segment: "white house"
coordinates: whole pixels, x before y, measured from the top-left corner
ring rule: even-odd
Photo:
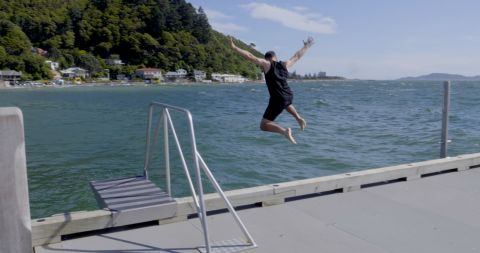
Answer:
[[[57,71],[59,68],[59,63],[57,62],[52,61],[48,60],[44,62],[49,66],[51,70]]]
[[[126,74],[121,73],[116,75],[116,80],[125,80],[129,78],[127,77]]]
[[[63,70],[60,71],[62,75],[62,77],[67,78],[75,78],[77,77],[85,79],[85,78],[89,76],[89,74],[87,70],[82,68],[76,67],[73,67]]]
[[[193,74],[194,76],[195,81],[200,82],[204,80],[205,78],[206,80],[206,72],[199,70],[194,70]]]
[[[113,66],[119,66],[124,65],[123,61],[120,59],[114,59],[108,58],[110,59],[105,59],[105,63],[108,65]]]
[[[215,81],[227,83],[242,83],[246,81],[247,79],[244,77],[240,75],[227,74],[213,73],[212,74],[212,80]]]
[[[139,77],[144,80],[150,80],[154,79],[157,80],[161,80],[162,78],[162,73],[160,69],[154,68],[144,68],[140,69],[135,70],[135,74]]]
[[[165,74],[165,78],[172,81],[180,79],[186,79],[187,75],[187,71],[183,69],[178,69],[174,72],[168,72]]]

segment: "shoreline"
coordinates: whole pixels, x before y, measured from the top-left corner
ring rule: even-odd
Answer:
[[[204,82],[164,82],[156,84],[141,82],[138,81],[121,83],[119,82],[87,82],[80,84],[70,84],[58,85],[54,84],[48,85],[44,84],[22,85],[0,85],[0,90],[30,89],[53,88],[61,88],[84,87],[151,87],[174,86],[225,86],[248,85],[265,85],[265,81],[250,81],[239,83]],[[330,82],[366,82],[364,81],[373,82],[396,82],[394,81],[403,82],[439,82],[441,81],[427,80],[400,81],[396,80],[373,80],[351,79],[310,79],[306,80],[288,79],[289,84],[294,84],[313,83],[317,82],[321,83]],[[462,82],[479,82],[477,81],[459,81]]]
[[[262,84],[264,83],[255,82],[233,83],[222,83],[214,82],[216,83],[193,82],[165,82],[157,84],[152,84],[141,82],[114,83],[94,82],[86,82],[81,84],[80,84],[48,85],[42,84],[44,85],[26,85],[4,86],[6,87],[0,86],[0,90],[20,89],[39,88],[60,88],[83,87],[127,87],[131,86],[136,87],[150,87],[173,86],[178,86],[199,85],[209,85],[213,86],[215,85],[219,86],[243,84]]]

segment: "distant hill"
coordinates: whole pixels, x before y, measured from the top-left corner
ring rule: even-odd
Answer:
[[[465,76],[456,74],[438,73],[430,73],[432,74],[418,76],[416,77],[406,77],[398,79],[398,80],[407,81],[419,80],[432,81],[449,81],[447,80],[454,81],[480,81],[480,75],[474,76]]]
[[[229,39],[224,35],[212,29],[202,8],[197,9],[185,0],[0,0],[0,69],[9,69],[22,71],[26,79],[44,79],[51,78],[50,72],[44,61],[49,60],[59,62],[62,68],[76,66],[86,68],[94,76],[104,76],[106,67],[110,70],[110,74],[114,76],[118,73],[132,74],[136,68],[147,67],[159,68],[166,71],[182,68],[190,72],[195,69],[204,70],[208,74],[213,72],[236,73],[255,79],[259,73],[258,68],[233,52],[229,46]],[[106,64],[105,59],[121,59],[125,65],[112,68]],[[263,56],[259,52],[238,40],[236,44],[258,56]]]

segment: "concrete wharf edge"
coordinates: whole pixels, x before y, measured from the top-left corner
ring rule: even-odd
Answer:
[[[347,192],[358,190],[367,185],[394,180],[415,180],[429,174],[447,171],[461,171],[475,168],[480,166],[480,153],[475,153],[448,158],[432,160],[408,164],[380,168],[295,181],[281,183],[229,191],[225,193],[235,207],[260,203],[264,206],[280,204],[284,203],[286,198],[298,197],[336,190]],[[133,224],[124,219],[120,223],[115,219],[116,213],[106,210],[96,210],[59,214],[44,218],[32,220],[32,238],[33,246],[45,245],[62,241],[60,236]],[[176,198],[178,207],[175,217],[159,220],[159,225],[187,220],[188,215],[196,214],[192,197]],[[225,209],[225,205],[219,196],[215,193],[205,195],[206,207],[208,211]],[[151,220],[157,220],[153,216]]]
[[[23,115],[20,109],[13,107],[0,107],[0,210],[0,252],[29,252],[32,247],[31,226],[28,185],[27,176],[27,168],[25,150],[25,143]]]

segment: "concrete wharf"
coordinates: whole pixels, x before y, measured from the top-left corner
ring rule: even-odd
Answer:
[[[226,192],[234,203],[246,204],[246,195],[251,201],[262,200],[264,207],[257,207],[241,210],[239,214],[257,242],[259,246],[244,252],[434,252],[480,252],[480,168],[475,168],[480,161],[480,153],[464,156],[331,176]],[[168,224],[149,226],[127,230],[98,233],[49,245],[36,247],[36,253],[62,252],[198,252],[198,247],[202,245],[199,219],[188,219]],[[220,241],[238,237],[239,233],[229,225],[231,221],[228,213],[208,216],[213,241]],[[206,197],[208,209],[215,209],[215,196]],[[213,247],[214,252],[228,252],[229,248]],[[264,188],[270,188],[272,194],[265,194]],[[397,179],[392,178],[392,174],[403,176]],[[382,178],[387,179],[377,182],[370,182]],[[316,187],[319,193],[312,193]],[[354,182],[360,183],[357,188]],[[312,191],[306,195],[307,189]],[[340,190],[330,190],[336,187]]]

